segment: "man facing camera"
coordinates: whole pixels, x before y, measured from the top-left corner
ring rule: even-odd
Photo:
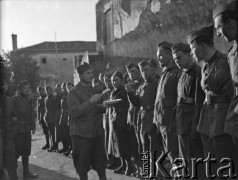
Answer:
[[[96,113],[100,112],[104,113],[104,105],[98,103],[101,99],[101,94],[94,94],[92,86],[93,75],[93,71],[90,65],[85,63],[77,68],[78,73],[80,78],[80,82],[74,87],[70,90],[67,98],[69,114],[72,116],[70,130],[70,134],[72,139],[73,151],[73,157],[74,165],[79,176],[81,180],[87,180],[88,178],[87,172],[92,168],[97,172],[100,180],[106,180],[106,174],[105,170],[107,161],[105,148],[104,145],[104,134],[102,133],[103,129],[102,123],[97,122]]]

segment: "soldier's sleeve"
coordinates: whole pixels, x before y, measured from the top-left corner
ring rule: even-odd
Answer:
[[[39,97],[37,100],[36,110],[37,108],[36,112],[37,110],[37,120],[41,121],[40,120],[40,115],[39,102]]]
[[[141,85],[136,92],[129,92],[127,93],[129,102],[133,104],[133,106],[138,107],[140,106],[140,100],[139,96],[141,89]]]
[[[201,111],[205,97],[205,94],[201,86],[201,73],[197,73],[196,77],[196,81],[195,98],[195,112],[193,118],[192,124],[191,137],[194,137],[198,135],[197,132],[197,127],[199,120]]]
[[[35,114],[34,106],[34,102],[33,99],[30,99],[31,107],[31,114],[32,126],[32,130],[35,130],[36,128]]]
[[[68,109],[69,113],[72,117],[76,117],[81,116],[87,113],[89,110],[90,109],[95,107],[95,104],[90,102],[89,98],[88,100],[84,102],[80,102],[78,96],[77,97],[77,92],[73,90],[71,90],[68,95],[67,97]]]

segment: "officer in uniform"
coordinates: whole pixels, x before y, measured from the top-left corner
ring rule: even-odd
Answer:
[[[128,117],[127,121],[129,125],[130,123],[131,129],[131,141],[132,155],[134,158],[137,168],[137,173],[133,172],[138,175],[141,170],[141,160],[140,155],[142,152],[142,144],[140,136],[140,125],[138,119],[138,115],[140,108],[139,106],[135,107],[130,100],[130,97],[129,99],[130,105],[128,111]],[[129,63],[126,67],[129,77],[132,82],[125,85],[128,87],[130,86],[130,94],[134,94],[135,95],[139,87],[143,84],[144,80],[141,75],[139,67],[135,64],[133,63]],[[129,93],[128,96],[129,98]]]
[[[87,180],[88,178],[87,172],[92,168],[97,172],[100,180],[106,180],[106,174],[105,170],[106,166],[106,153],[104,143],[104,134],[100,134],[103,132],[103,128],[102,124],[97,122],[96,114],[100,111],[104,112],[106,106],[98,103],[101,99],[101,94],[93,94],[92,82],[93,78],[93,73],[92,69],[90,65],[86,63],[82,64],[77,69],[80,79],[79,83],[69,91],[67,98],[68,108],[69,114],[72,116],[70,124],[70,133],[72,141],[73,153],[73,159],[74,165],[79,176],[81,180]]]
[[[177,90],[178,96],[176,110],[176,115],[173,117],[176,119],[178,139],[179,145],[179,154],[181,159],[182,157],[186,164],[188,168],[190,173],[192,172],[192,158],[203,158],[203,148],[200,136],[200,133],[197,132],[197,126],[199,119],[201,110],[205,96],[203,91],[201,87],[201,69],[195,62],[194,63],[190,54],[190,48],[188,44],[180,43],[175,43],[172,48],[173,59],[177,65],[182,71],[180,78],[179,78]],[[203,177],[200,175],[205,175],[205,173],[198,175],[200,180]]]
[[[34,109],[32,100],[29,97],[29,89],[30,89],[28,81],[24,80],[20,82],[19,82],[18,86],[19,90],[19,94],[17,96],[13,97],[13,107],[16,118],[17,116],[16,127],[16,133],[15,140],[16,156],[17,160],[20,156],[22,157],[23,173],[23,177],[24,179],[33,178],[37,178],[38,176],[39,175],[30,172],[29,167],[29,157],[31,153],[31,133],[34,134],[35,132],[36,127],[35,122]]]
[[[172,117],[175,112],[175,108],[177,101],[177,86],[178,82],[181,72],[175,63],[173,59],[172,52],[171,47],[172,49],[172,44],[165,41],[163,41],[158,44],[157,53],[157,60],[161,68],[163,68],[157,91],[154,110],[154,118],[153,122],[157,125],[158,131],[160,131],[162,135],[162,138],[165,152],[170,152],[168,153],[170,164],[168,168],[172,168],[173,160],[179,157],[178,140],[176,130],[176,121],[171,121]]]
[[[219,4],[215,7],[213,11],[213,15],[214,25],[218,36],[222,37],[229,43],[233,41],[233,45],[229,51],[228,58],[229,63],[230,67],[231,77],[232,75],[233,86],[235,91],[234,96],[230,105],[230,107],[228,111],[226,120],[225,125],[225,132],[231,135],[235,144],[237,153],[238,151],[238,123],[237,119],[238,115],[238,77],[237,73],[238,69],[237,46],[237,37],[237,6],[236,1],[231,1],[230,3],[226,4]]]
[[[201,82],[202,88],[205,93],[205,101],[202,108],[200,118],[198,125],[198,131],[200,132],[205,154],[204,156],[207,157],[210,152],[212,157],[216,157],[218,163],[222,158],[226,158],[235,159],[235,148],[231,137],[224,130],[225,119],[226,119],[228,109],[234,93],[230,71],[230,70],[226,55],[215,49],[213,38],[213,26],[207,26],[191,32],[187,36],[187,41],[190,46],[192,55],[196,61],[200,61],[204,60],[205,64],[202,69],[202,78]]]
[[[45,108],[45,96],[46,98],[45,89],[43,87],[39,86],[37,88],[37,92],[38,92],[40,96],[37,100],[37,118],[43,130],[44,136],[45,134],[46,144],[42,147],[40,148],[44,150],[45,150],[49,148],[50,147],[49,142],[49,133],[45,120],[44,122]]]

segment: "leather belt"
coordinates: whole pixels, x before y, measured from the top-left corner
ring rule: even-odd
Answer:
[[[229,103],[231,100],[231,98],[226,96],[213,96],[209,95],[211,96],[206,95],[205,103],[209,104],[218,103]]]
[[[184,97],[186,98],[180,97],[177,98],[177,103],[184,104],[195,104],[195,98],[189,97]]]
[[[154,110],[154,105],[148,105],[144,106],[141,106],[140,108],[141,110],[145,110],[149,111]]]

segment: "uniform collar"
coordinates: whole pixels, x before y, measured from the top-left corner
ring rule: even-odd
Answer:
[[[168,71],[177,67],[177,66],[174,62],[174,60],[172,63],[167,66],[169,67],[165,67],[163,70],[163,73]]]

